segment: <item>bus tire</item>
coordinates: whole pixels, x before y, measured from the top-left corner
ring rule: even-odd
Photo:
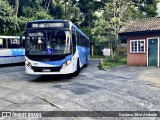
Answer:
[[[80,70],[79,58],[77,61],[77,69],[75,73],[76,77],[78,74],[79,76]]]

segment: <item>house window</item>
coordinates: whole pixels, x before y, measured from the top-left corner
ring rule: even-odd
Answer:
[[[144,53],[145,51],[145,40],[131,40],[130,43],[130,52],[133,53]]]

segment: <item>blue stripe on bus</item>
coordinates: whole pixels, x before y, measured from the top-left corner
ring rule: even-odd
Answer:
[[[11,51],[13,56],[24,55],[25,55],[25,53],[24,49],[10,49],[10,51]]]
[[[58,61],[52,61],[46,62],[42,62],[40,63],[46,64],[60,66],[64,65],[62,64],[64,63],[71,59],[72,57],[72,55],[67,56],[65,59]]]
[[[19,56],[23,57],[25,55],[16,55],[12,56],[0,56],[0,58],[11,57],[21,57]]]

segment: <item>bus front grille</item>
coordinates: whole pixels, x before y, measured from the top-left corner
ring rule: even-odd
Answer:
[[[59,72],[61,68],[61,66],[59,67],[34,67],[32,66],[33,71],[36,72]]]

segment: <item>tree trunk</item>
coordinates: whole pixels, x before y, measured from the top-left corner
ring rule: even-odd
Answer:
[[[15,0],[15,15],[17,18],[18,14],[19,2],[19,0]]]
[[[91,55],[94,55],[94,52],[93,45],[90,47],[92,48],[92,52]]]
[[[51,2],[53,1],[49,0],[46,10],[46,12],[47,12],[50,5],[50,3],[53,3]]]

